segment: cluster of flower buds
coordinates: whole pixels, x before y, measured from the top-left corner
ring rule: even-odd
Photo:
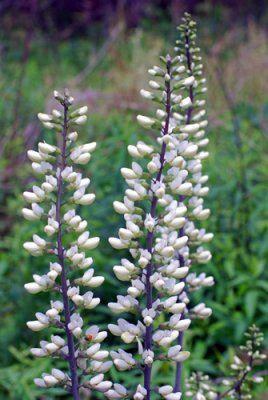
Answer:
[[[211,382],[210,381],[210,377],[199,372],[196,372],[191,375],[186,384],[187,391],[186,392],[186,396],[192,398],[190,399],[199,400],[217,400],[218,398],[218,394],[212,388]]]
[[[263,377],[254,371],[254,368],[256,364],[260,365],[267,358],[265,354],[260,351],[263,340],[263,335],[255,325],[253,324],[245,334],[247,338],[246,345],[240,346],[241,356],[235,355],[230,367],[229,377],[220,379],[220,384],[216,385],[210,378],[208,375],[204,375],[200,372],[196,372],[192,374],[187,383],[187,390],[186,395],[192,399],[199,400],[220,400],[225,398],[232,399],[252,399],[252,387],[254,384],[263,382]],[[221,389],[225,386],[225,390]]]
[[[179,198],[187,208],[186,221],[179,233],[188,237],[187,248],[184,252],[180,252],[179,257],[180,265],[187,265],[193,269],[198,264],[204,264],[210,261],[211,255],[209,251],[204,249],[203,245],[213,239],[213,234],[208,232],[200,227],[200,222],[208,218],[210,214],[210,210],[204,207],[204,197],[209,193],[209,188],[205,186],[208,179],[208,175],[203,175],[202,170],[202,161],[208,157],[209,153],[203,149],[209,142],[208,138],[205,138],[205,128],[207,124],[205,117],[206,112],[204,108],[205,101],[201,96],[208,90],[205,86],[206,80],[202,78],[202,71],[203,67],[199,49],[196,45],[195,41],[196,37],[196,23],[191,18],[190,14],[185,13],[182,23],[178,28],[180,35],[180,39],[176,41],[176,45],[175,49],[181,61],[182,65],[177,69],[177,73],[181,76],[185,73],[189,76],[185,79],[193,79],[187,88],[182,88],[188,96],[184,106],[176,105],[173,108],[173,116],[175,126],[174,130],[180,132],[177,136],[178,141],[182,143],[187,143],[193,150],[194,154],[184,158],[185,163],[183,167],[187,172],[187,178],[191,184],[191,193],[184,194]],[[212,311],[210,308],[206,307],[204,303],[198,304],[191,308],[191,302],[187,295],[191,292],[214,284],[214,278],[203,273],[191,271],[185,279],[185,290],[183,296],[188,299],[186,312],[188,311],[192,318],[199,318],[203,319],[209,317]]]
[[[136,317],[130,322],[123,319],[118,319],[118,325],[112,324],[108,326],[111,332],[127,343],[137,342],[139,360],[133,358],[131,353],[126,356],[134,362],[127,363],[127,369],[135,368],[140,364],[144,373],[144,387],[146,399],[150,400],[154,391],[166,399],[180,399],[181,395],[180,391],[166,386],[151,387],[151,374],[154,362],[158,360],[171,360],[180,363],[189,357],[190,353],[182,350],[180,343],[181,334],[190,326],[191,318],[205,318],[211,314],[211,309],[200,303],[189,309],[188,293],[199,288],[213,285],[213,278],[202,273],[188,272],[196,264],[204,264],[212,258],[210,252],[203,248],[203,244],[211,240],[214,236],[198,226],[199,222],[208,218],[210,211],[202,206],[209,189],[205,184],[208,177],[202,174],[202,162],[209,154],[202,149],[209,141],[204,138],[207,122],[204,118],[205,112],[203,108],[205,101],[196,97],[205,92],[204,81],[200,76],[202,67],[198,53],[199,49],[194,47],[195,25],[187,14],[181,26],[183,45],[179,41],[176,50],[179,54],[173,58],[169,55],[160,58],[162,65],[153,67],[148,73],[158,80],[150,80],[149,85],[152,90],[141,90],[141,96],[157,103],[158,107],[155,117],[138,115],[137,120],[145,128],[157,130],[159,134],[155,143],[138,141],[136,145],[128,145],[128,151],[133,160],[131,168],[122,168],[121,173],[128,186],[123,202],[114,201],[114,211],[124,215],[125,227],[119,229],[119,237],[109,238],[110,245],[116,249],[128,249],[132,260],[122,259],[121,264],[114,267],[114,273],[120,281],[131,282],[126,296],[118,296],[116,303],[110,303],[109,307],[116,313],[132,312]],[[123,364],[116,359],[115,366],[121,370]],[[144,398],[141,390],[138,398]],[[175,339],[179,343],[173,346]]]
[[[263,353],[260,350],[263,340],[263,335],[255,325],[253,324],[245,334],[247,339],[246,344],[240,347],[241,353],[244,356],[234,356],[233,362],[230,366],[231,371],[230,374],[230,378],[224,379],[222,383],[228,388],[224,393],[228,393],[229,398],[236,399],[253,399],[252,392],[252,387],[254,384],[263,382],[263,377],[253,373],[255,364],[260,364],[268,357]]]
[[[89,161],[96,146],[95,142],[82,145],[75,145],[79,135],[72,128],[87,121],[87,107],[82,107],[70,112],[73,103],[73,99],[66,90],[63,95],[54,91],[54,96],[60,104],[62,111],[53,110],[51,114],[37,114],[40,120],[46,128],[55,130],[59,139],[60,147],[43,142],[39,142],[37,151],[29,150],[27,155],[32,162],[33,171],[43,176],[43,183],[39,186],[33,186],[32,191],[27,191],[22,194],[30,206],[22,210],[23,216],[29,220],[41,220],[45,222],[43,235],[33,234],[33,242],[26,242],[23,247],[33,256],[47,255],[53,258],[50,263],[48,272],[42,275],[34,274],[32,282],[25,284],[25,289],[32,294],[48,291],[54,293],[55,298],[51,303],[50,307],[45,313],[37,312],[35,320],[26,323],[31,330],[36,331],[51,327],[56,334],[51,335],[50,341],[40,341],[40,348],[32,348],[32,354],[37,357],[43,357],[50,356],[67,360],[69,364],[69,370],[64,372],[54,368],[51,374],[43,374],[42,378],[34,380],[36,384],[41,387],[63,386],[72,394],[74,399],[79,399],[79,388],[83,387],[91,390],[108,391],[112,384],[104,380],[103,374],[112,366],[112,361],[105,361],[109,353],[100,349],[101,343],[107,336],[107,331],[99,332],[97,325],[84,329],[84,322],[81,314],[83,309],[94,309],[99,303],[101,299],[95,298],[91,289],[100,286],[105,279],[101,276],[94,276],[93,259],[87,255],[88,250],[96,248],[99,243],[99,237],[92,237],[87,229],[87,222],[81,218],[77,211],[76,207],[82,205],[89,205],[95,200],[95,194],[86,192],[90,182],[87,177],[83,178],[81,172],[75,170],[75,165],[84,165]]]
[[[66,374],[62,371],[58,369],[52,369],[51,374],[44,373],[42,374],[42,378],[36,378],[35,381],[36,385],[43,388],[49,387],[53,387],[59,385],[64,385],[68,380],[68,378]]]

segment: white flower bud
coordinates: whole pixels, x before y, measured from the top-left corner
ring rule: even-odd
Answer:
[[[186,245],[188,241],[188,237],[187,236],[183,236],[177,239],[176,240],[176,241],[174,245],[175,249],[180,249]]]
[[[140,91],[140,95],[145,98],[148,99],[153,99],[154,97],[153,93],[150,92],[146,90],[141,89]]]
[[[45,232],[48,236],[52,236],[56,231],[57,233],[57,229],[56,229],[50,225],[46,225],[48,226],[45,226],[44,230]]]
[[[114,273],[119,280],[122,281],[129,281],[130,279],[130,275],[128,270],[122,266],[114,266],[113,269]]]
[[[51,116],[47,114],[42,113],[38,113],[38,115],[37,115],[39,120],[42,122],[48,122],[52,120],[52,116]]]
[[[189,134],[196,133],[200,128],[200,124],[198,123],[193,123],[195,124],[190,124],[182,126],[180,128],[182,132],[189,133]]]
[[[180,168],[183,166],[184,162],[184,161],[183,157],[179,156],[178,156],[174,158],[171,163],[172,166]]]
[[[48,154],[51,153],[55,152],[57,150],[56,146],[53,146],[47,143],[40,142],[38,145],[38,146],[40,152]]]
[[[58,369],[54,368],[53,370],[52,368],[52,372],[51,370],[53,376],[59,381],[64,381],[66,378],[65,373],[62,371]]]
[[[191,77],[188,77],[184,79],[181,81],[180,82],[181,85],[186,86],[192,86],[194,84],[195,80],[194,76],[189,76]]]
[[[121,335],[121,337],[124,342],[124,343],[129,344],[133,342],[135,338],[135,335],[132,334],[128,332],[123,332]]]
[[[59,382],[57,378],[51,375],[45,375],[47,376],[43,376],[45,377],[43,378],[45,382],[48,387],[52,387],[58,384]]]
[[[163,248],[160,253],[162,255],[165,257],[168,257],[169,258],[173,256],[175,252],[175,250],[172,246],[168,246],[164,248]]]
[[[46,128],[51,129],[53,129],[55,126],[55,124],[51,122],[43,122],[43,124]]]
[[[261,376],[255,376],[257,377],[253,377],[252,379],[254,383],[262,383],[264,380],[265,379]]]
[[[42,290],[42,288],[35,282],[30,282],[32,283],[28,283],[24,285],[24,287],[27,291],[27,292],[31,294],[35,294],[41,292]]]
[[[158,171],[158,169],[159,169],[157,164],[152,161],[150,161],[147,165],[147,167],[148,171],[152,174]]]
[[[42,155],[38,152],[32,150],[28,150],[27,153],[28,157],[31,161],[39,163],[40,162],[44,161],[44,159]]]
[[[73,118],[73,122],[78,125],[84,125],[82,124],[86,123],[87,119],[87,116],[86,115],[82,115],[78,117],[74,119]]]
[[[78,133],[75,131],[68,134],[68,139],[74,142],[75,141],[76,141],[78,137]]]
[[[124,249],[127,247],[127,244],[123,242],[120,239],[116,238],[112,238],[114,237],[110,238],[109,237],[109,242],[111,246],[115,249],[119,250]]]
[[[25,219],[30,220],[30,221],[39,219],[39,216],[35,214],[32,210],[25,208],[23,208],[22,211],[22,213]]]
[[[187,195],[191,194],[192,190],[192,184],[190,182],[186,182],[182,184],[178,187],[180,188],[177,188],[176,192],[179,194],[183,195]]]
[[[35,203],[40,201],[39,197],[34,193],[30,192],[24,192],[23,195],[24,199],[30,203]]]
[[[167,115],[168,114],[164,111],[160,109],[159,108],[156,112],[156,116],[160,119],[164,119]]]
[[[33,240],[36,245],[42,248],[45,248],[47,244],[47,242],[39,236],[35,234],[33,236]]]
[[[147,215],[144,221],[144,225],[146,229],[150,232],[152,232],[155,226],[156,222],[156,220],[150,215],[152,214],[147,214]]]
[[[119,214],[124,214],[129,212],[128,208],[126,207],[124,203],[118,201],[114,201],[113,204],[114,210]]]
[[[61,118],[62,117],[62,113],[59,111],[55,109],[52,110],[52,115],[57,118]]]
[[[97,375],[90,379],[89,384],[94,387],[96,385],[97,385],[102,382],[104,378],[104,374],[101,374]]]
[[[155,120],[151,118],[146,116],[138,115],[137,118],[137,120],[140,124],[141,125],[146,128],[150,128],[154,125],[155,121]]]
[[[188,98],[184,98],[180,103],[180,107],[183,108],[188,108],[192,106],[192,102],[190,98],[191,97],[186,97]]]
[[[74,160],[74,163],[78,164],[83,165],[87,164],[90,160],[91,158],[91,154],[89,153],[84,153],[82,154]],[[80,116],[79,118],[81,118]]]
[[[198,392],[199,393],[196,393],[195,397],[194,395],[194,400],[206,400],[205,396],[202,394]]]
[[[168,394],[165,398],[167,400],[180,400],[182,395],[180,392],[175,392],[177,393],[172,393]]]
[[[83,243],[82,247],[86,249],[94,249],[99,245],[100,239],[99,237],[92,237],[94,238],[90,238],[86,240],[87,241]]]
[[[134,236],[133,232],[130,231],[130,230],[122,228],[120,228],[119,232],[119,236],[122,241],[127,240],[129,240],[133,238]]]
[[[74,202],[78,203],[76,204],[85,205],[89,205],[93,203],[95,199],[95,194],[86,194],[84,195]]]
[[[47,386],[44,380],[39,378],[35,378],[37,379],[34,379],[34,383],[39,387],[44,388],[48,387]]]
[[[175,71],[176,73],[180,74],[184,72],[185,72],[186,69],[185,66],[180,66],[176,68]]]
[[[160,86],[159,83],[155,81],[151,80],[149,81],[149,85],[152,89],[156,89],[156,90],[161,88],[161,84]]]
[[[168,357],[173,360],[177,362],[182,362],[189,358],[190,354],[190,352],[186,351],[177,351],[174,348],[177,347],[178,346],[173,346],[175,347],[171,347],[168,352]]]
[[[28,251],[30,253],[35,256],[41,255],[42,254],[42,250],[36,243],[32,242],[25,242],[23,245],[24,249]]]
[[[46,351],[42,350],[44,349],[37,348],[33,348],[30,350],[32,355],[36,357],[45,357],[47,355]]]
[[[39,321],[28,321],[27,324],[28,328],[32,330],[33,331],[40,331],[44,329],[47,325],[44,324]]]
[[[53,354],[54,353],[59,349],[57,345],[53,343],[49,343],[46,345],[46,349],[49,354]]]
[[[61,101],[65,100],[64,99],[63,95],[58,92],[59,91],[54,90],[53,94],[56,100]]]
[[[136,179],[137,177],[137,176],[133,170],[128,168],[121,168],[121,172],[122,176],[126,179]]]
[[[92,153],[96,148],[97,144],[96,142],[90,142],[92,143],[88,143],[81,146],[80,147],[84,153],[85,152]]]
[[[87,106],[83,106],[73,112],[76,113],[78,115],[83,115],[87,113],[88,112],[88,108]]]

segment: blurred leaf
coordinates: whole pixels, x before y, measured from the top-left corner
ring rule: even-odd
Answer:
[[[259,292],[255,291],[249,291],[245,296],[245,307],[248,318],[251,321],[256,311],[257,304],[259,296]]]

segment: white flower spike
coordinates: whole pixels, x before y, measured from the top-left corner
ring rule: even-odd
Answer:
[[[91,205],[95,199],[95,194],[85,192],[91,180],[82,177],[81,173],[75,170],[75,164],[85,164],[90,160],[91,154],[96,148],[95,142],[77,146],[73,145],[78,137],[77,132],[69,131],[73,125],[80,125],[86,121],[87,107],[82,107],[69,114],[73,100],[66,90],[63,95],[55,91],[55,98],[61,103],[62,111],[53,110],[51,115],[39,113],[38,117],[45,127],[55,129],[57,133],[61,132],[60,147],[44,142],[38,143],[38,151],[28,150],[28,156],[31,161],[34,171],[44,176],[44,181],[40,187],[34,185],[32,191],[23,192],[24,199],[32,206],[22,210],[23,216],[28,220],[46,220],[44,230],[45,235],[33,235],[33,241],[24,243],[24,248],[33,256],[47,255],[53,257],[47,273],[41,276],[34,273],[32,282],[25,284],[25,288],[30,295],[49,291],[56,294],[61,300],[52,301],[48,310],[44,313],[36,313],[36,320],[30,321],[26,324],[32,331],[41,331],[49,327],[53,327],[63,332],[51,337],[50,341],[40,341],[40,348],[32,348],[31,353],[37,357],[55,357],[66,361],[69,372],[64,372],[54,368],[50,374],[43,374],[41,378],[35,379],[36,385],[43,388],[62,386],[72,393],[73,399],[80,400],[79,387],[84,385],[92,391],[109,392],[113,383],[103,380],[103,373],[109,370],[112,363],[106,360],[109,351],[101,350],[101,342],[107,337],[107,332],[99,330],[97,326],[85,327],[82,315],[84,309],[90,310],[96,307],[100,301],[91,291],[86,291],[87,287],[94,288],[100,286],[105,279],[101,276],[94,276],[94,269],[89,267],[93,262],[92,258],[87,256],[88,251],[97,247],[100,241],[99,237],[91,237],[87,229],[87,222],[82,220],[73,207],[77,205]],[[62,242],[64,234],[67,244],[69,231],[72,236],[69,240],[69,244],[64,248]],[[81,381],[81,375],[91,374],[88,382]],[[77,235],[74,243],[73,235]],[[75,307],[75,313],[70,312]]]
[[[213,285],[213,277],[207,277],[205,273],[192,271],[199,264],[207,263],[211,258],[211,253],[202,246],[214,236],[202,229],[199,222],[209,217],[210,210],[204,208],[204,197],[208,194],[207,177],[202,175],[202,161],[207,155],[202,148],[209,142],[203,138],[205,134],[203,129],[207,122],[203,120],[205,113],[201,99],[196,103],[196,93],[203,93],[203,82],[195,69],[195,51],[182,45],[176,57],[161,57],[162,67],[154,67],[148,72],[156,78],[149,82],[150,91],[142,89],[140,93],[146,99],[158,102],[156,117],[138,115],[137,119],[141,126],[159,131],[155,142],[147,141],[128,146],[128,152],[134,160],[131,168],[121,168],[121,173],[128,186],[123,202],[115,201],[114,208],[117,213],[124,215],[125,226],[119,229],[118,237],[111,237],[109,241],[112,247],[118,250],[129,250],[131,260],[124,260],[113,268],[115,275],[120,281],[129,282],[128,296],[117,296],[117,302],[108,304],[113,313],[129,313],[136,314],[135,321],[119,319],[118,325],[110,324],[108,329],[116,336],[120,336],[124,343],[136,343],[138,354],[142,355],[143,386],[139,385],[131,398],[151,400],[153,391],[151,379],[155,361],[159,359],[177,363],[176,380],[174,386],[165,386],[158,389],[161,397],[170,400],[181,399],[181,363],[188,359],[190,353],[183,349],[183,333],[189,329],[192,318],[207,318],[212,310],[203,304],[190,306],[189,294],[193,291]],[[115,366],[122,371],[132,368],[137,368],[138,361],[133,354],[134,362],[130,363],[118,356],[120,348],[113,358]],[[190,17],[186,15],[180,28],[184,40],[189,40],[193,29]]]

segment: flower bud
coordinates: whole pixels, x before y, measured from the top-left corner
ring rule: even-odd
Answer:
[[[141,125],[146,128],[150,128],[154,125],[155,121],[155,120],[149,117],[144,116],[140,115],[138,115],[137,118],[137,120],[140,124]]]
[[[53,146],[47,143],[40,142],[38,145],[38,146],[40,152],[48,154],[51,153],[55,152],[57,150],[56,146]]]
[[[28,283],[24,285],[24,287],[27,291],[28,293],[32,294],[36,294],[42,291],[42,289],[37,283],[33,282],[29,283]]]
[[[96,194],[86,194],[84,195],[80,198],[77,200],[76,201],[77,204],[84,205],[91,205],[94,201],[96,196],[94,195]]]
[[[153,93],[150,92],[146,90],[141,89],[143,90],[140,90],[140,95],[145,98],[148,99],[153,99],[154,97]]]

